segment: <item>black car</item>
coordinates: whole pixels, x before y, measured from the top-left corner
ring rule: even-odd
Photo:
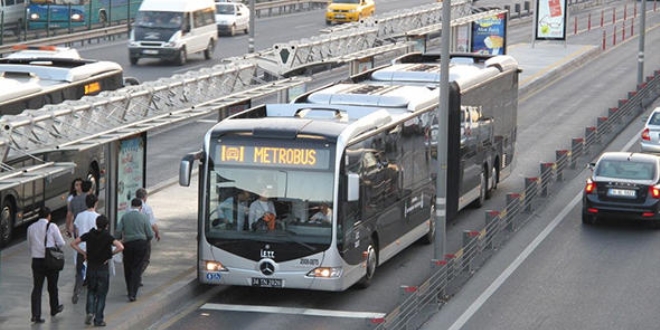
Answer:
[[[595,164],[590,164],[592,175],[587,179],[583,195],[582,222],[589,224],[594,224],[600,219],[656,221],[660,220],[660,157],[652,154],[621,152],[607,152],[602,154]]]

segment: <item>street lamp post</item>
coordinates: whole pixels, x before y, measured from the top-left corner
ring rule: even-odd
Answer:
[[[644,79],[644,57],[645,31],[646,9],[646,0],[641,0],[641,16],[639,25],[640,25],[639,45],[638,58],[638,68],[637,85],[642,84]]]
[[[256,17],[255,12],[255,0],[249,0],[249,9],[250,13],[249,28],[248,52],[249,53],[254,53],[255,49],[254,43],[255,37],[255,21]]]

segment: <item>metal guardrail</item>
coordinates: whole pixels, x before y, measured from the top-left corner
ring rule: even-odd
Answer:
[[[596,125],[585,128],[584,137],[574,138],[570,141],[570,149],[556,150],[556,160],[540,163],[538,176],[524,178],[524,191],[507,194],[503,209],[485,211],[485,226],[480,230],[463,230],[463,246],[454,253],[446,254],[443,260],[432,260],[433,273],[425,282],[418,286],[401,286],[399,305],[384,318],[371,321],[377,325],[376,330],[397,329],[418,329],[434,314],[438,312],[456,291],[506,242],[507,238],[530,220],[536,207],[545,203],[547,197],[561,190],[563,181],[575,178],[585,168],[577,165],[578,160],[590,157],[601,152],[610,142],[660,96],[660,70],[657,70],[632,92],[628,93],[628,98],[619,101],[617,106],[607,109],[607,115],[596,118]]]

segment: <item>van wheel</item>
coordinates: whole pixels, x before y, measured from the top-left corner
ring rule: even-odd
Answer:
[[[131,65],[137,65],[139,58],[137,57],[129,57],[129,61]]]
[[[235,37],[236,31],[236,26],[234,25],[233,24],[230,28],[229,33],[229,35],[233,37],[234,35]]]
[[[249,34],[249,26],[246,26],[245,30],[244,28],[244,33],[247,34]]]
[[[214,51],[214,44],[213,40],[209,40],[209,42],[206,49],[204,51],[204,56],[206,60],[210,60],[212,58]]]
[[[182,66],[186,64],[187,60],[187,53],[185,48],[182,48],[179,52],[177,60],[177,64],[180,66]]]
[[[11,241],[14,222],[14,217],[15,211],[13,205],[10,201],[6,200],[3,205],[2,209],[0,211],[0,247],[4,247],[8,245]]]
[[[327,26],[331,26],[332,25],[332,21],[328,20],[325,21],[325,22]]]

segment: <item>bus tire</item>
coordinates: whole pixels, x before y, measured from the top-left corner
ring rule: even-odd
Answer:
[[[187,60],[187,53],[185,47],[179,51],[179,53],[177,59],[177,64],[180,66],[182,66],[186,64]]]
[[[477,199],[472,202],[472,206],[475,208],[480,208],[484,203],[488,188],[486,175],[485,174],[483,170],[480,174],[480,184],[479,195]]]
[[[367,249],[367,256],[365,262],[365,274],[363,278],[357,283],[358,288],[363,289],[369,287],[375,274],[378,261],[378,250],[377,246],[372,238]]]
[[[431,208],[430,217],[429,230],[426,235],[423,236],[420,241],[422,244],[427,245],[434,243],[435,239],[436,228],[435,227],[435,205],[432,205]]]
[[[210,60],[213,56],[214,50],[214,41],[211,39],[208,44],[206,49],[204,51],[204,56],[206,60]]]
[[[4,200],[2,208],[0,211],[0,247],[4,247],[8,245],[12,238],[12,234],[13,230],[15,213],[16,211],[13,203],[9,200]]]
[[[498,170],[496,166],[492,166],[490,175],[488,178],[488,182],[490,182],[490,184],[486,195],[486,199],[490,199],[493,196],[494,192],[497,188],[499,177]]]

